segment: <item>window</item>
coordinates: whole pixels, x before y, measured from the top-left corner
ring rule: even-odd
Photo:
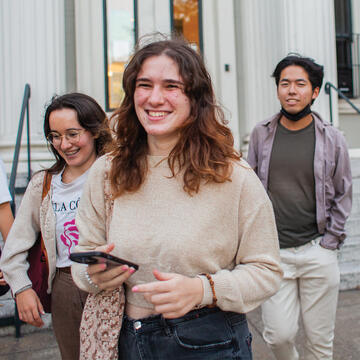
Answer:
[[[123,97],[122,80],[125,65],[133,51],[137,36],[136,20],[135,17],[137,5],[137,0],[103,0],[104,26],[105,85],[106,111],[111,111],[119,106]]]
[[[335,11],[336,33],[337,68],[338,72],[338,85],[340,90],[347,96],[351,98],[359,96],[359,80],[360,82],[359,73],[359,34],[353,34],[352,29],[352,23],[351,4],[350,0],[335,0]]]
[[[190,43],[197,51],[202,52],[203,49],[202,44],[202,34],[201,30],[202,26],[201,9],[201,0],[170,0],[171,10],[171,19],[172,29],[175,33],[182,34]]]

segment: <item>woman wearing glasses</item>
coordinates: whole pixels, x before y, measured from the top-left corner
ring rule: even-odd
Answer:
[[[91,166],[99,155],[104,154],[112,139],[106,115],[94,99],[84,94],[74,93],[53,98],[45,113],[44,132],[56,161],[47,171],[51,176],[50,192],[42,200],[43,184],[46,172],[42,171],[35,174],[30,182],[7,240],[1,261],[1,269],[15,296],[20,319],[37,327],[44,326],[41,316],[45,312],[27,274],[28,264],[27,260],[28,250],[32,247],[41,231],[48,256],[49,270],[49,288],[52,294],[52,323],[63,359],[79,359],[79,327],[83,308],[87,294],[76,287],[71,278],[69,256],[73,248],[78,242],[78,232],[75,222],[75,217],[84,184]]]

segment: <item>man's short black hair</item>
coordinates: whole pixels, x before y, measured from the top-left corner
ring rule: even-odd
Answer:
[[[310,58],[304,57],[298,54],[290,54],[280,61],[277,65],[272,75],[275,79],[277,87],[279,84],[280,77],[282,70],[289,66],[294,65],[302,67],[308,74],[309,79],[312,85],[313,91],[317,87],[321,88],[323,80],[324,74],[324,66],[317,64],[314,60]]]

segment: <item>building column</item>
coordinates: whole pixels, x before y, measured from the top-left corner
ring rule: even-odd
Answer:
[[[238,88],[236,76],[238,71],[237,66],[235,44],[236,41],[235,32],[234,0],[224,0],[220,1],[214,0],[202,0],[203,22],[204,59],[211,76],[216,93],[217,100],[222,105],[225,112],[225,117],[228,121],[234,137],[235,147],[240,149],[240,134],[238,104]]]
[[[242,137],[242,143],[246,140],[256,123],[270,116],[274,113],[279,110],[274,82],[271,76],[275,64],[287,53],[283,50],[284,36],[282,29],[282,4],[280,1],[246,0],[235,1],[236,27],[236,45],[238,68],[237,78],[238,88],[238,97],[240,120],[240,126]]]
[[[103,0],[75,0],[75,17],[76,39],[76,75],[77,91],[84,93],[96,99],[103,108],[105,108],[105,84],[104,45]]]
[[[169,35],[171,31],[170,14],[170,4],[169,0],[148,0],[146,1],[138,1],[137,5],[138,9],[138,37],[140,38],[145,35],[154,33],[159,32],[164,34]]]
[[[305,56],[311,57],[318,63],[324,66],[324,80],[320,95],[314,104],[313,109],[321,114],[326,120],[330,121],[329,96],[325,94],[324,85],[328,81],[337,86],[336,38],[335,25],[334,0],[319,0],[315,1],[309,0],[304,0],[300,2],[283,0],[284,10],[285,50],[289,49],[289,52],[298,52]],[[338,113],[338,95],[333,91],[332,96],[333,122],[335,126],[339,126]]]
[[[47,149],[43,133],[43,118],[45,106],[54,94],[64,92],[66,85],[65,66],[64,5],[63,1],[52,1],[44,0],[32,1],[0,1],[0,8],[0,47],[1,51],[0,62],[0,76],[2,90],[0,94],[0,155],[3,159],[8,173],[11,168],[25,84],[29,83],[31,87],[30,110],[31,153],[33,166],[35,170],[39,168],[39,163],[47,165],[52,158]],[[26,172],[27,162],[25,139],[26,135],[26,126],[23,127],[23,146],[20,156],[18,172]]]

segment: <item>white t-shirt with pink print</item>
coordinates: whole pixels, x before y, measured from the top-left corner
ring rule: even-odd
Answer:
[[[68,258],[73,249],[78,243],[79,236],[75,221],[76,212],[78,207],[84,184],[87,178],[89,170],[70,183],[62,183],[62,172],[53,176],[51,185],[52,189],[52,204],[54,212],[56,216],[56,232],[57,256],[56,267],[67,267],[72,265],[72,261]]]

